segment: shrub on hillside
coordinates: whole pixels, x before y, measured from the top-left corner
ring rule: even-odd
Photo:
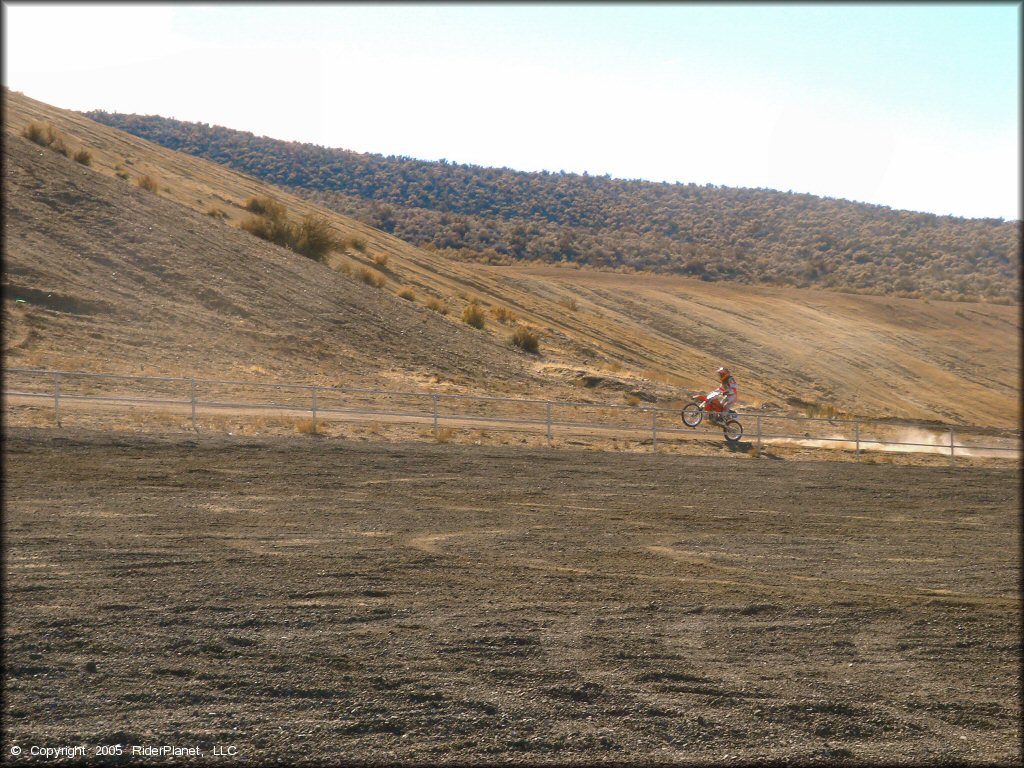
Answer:
[[[222,220],[227,218],[228,214],[224,210],[217,206],[212,206],[206,210],[206,215],[214,218]]]
[[[512,344],[528,353],[535,354],[539,353],[539,340],[538,336],[525,326],[519,325],[516,329],[511,339]]]
[[[335,248],[336,242],[330,224],[326,218],[318,214],[307,214],[297,228],[297,231],[293,232],[294,242],[289,245],[297,252],[314,260],[322,261],[330,251]]]
[[[364,254],[367,248],[367,243],[365,239],[358,236],[349,236],[343,240],[341,244],[342,248],[346,249],[350,248]]]
[[[283,219],[274,219],[264,216],[251,216],[241,222],[240,227],[245,231],[258,237],[283,247],[288,247],[293,239],[293,233],[287,221]]]
[[[374,255],[373,259],[376,264],[383,268],[386,268],[389,258],[388,254],[384,253],[379,253]]]
[[[88,166],[90,166],[92,161],[92,155],[88,150],[83,148],[74,153],[73,158],[78,163]]]
[[[447,315],[449,310],[447,304],[441,300],[433,297],[427,300],[426,305],[427,308],[442,315]]]
[[[21,130],[21,135],[25,138],[41,146],[48,146],[45,137],[45,127],[42,123],[32,122]]]
[[[485,317],[484,312],[478,303],[474,300],[465,308],[462,314],[462,321],[472,327],[479,329],[484,329],[485,325]]]
[[[356,275],[358,279],[367,284],[379,288],[383,287],[386,283],[384,276],[365,267],[360,267],[357,271]]]
[[[52,124],[39,122],[32,122],[22,130],[22,136],[39,145],[50,149],[66,157],[70,154],[68,149],[61,135]]]
[[[140,187],[150,192],[157,193],[159,188],[159,181],[154,177],[148,174],[140,177],[136,180],[136,184]]]
[[[671,185],[560,173],[528,173],[373,155],[279,141],[226,129],[152,117],[89,112],[89,117],[170,147],[215,160],[272,183],[287,184],[327,206],[447,258],[526,263],[575,261],[628,273],[638,270],[683,274],[710,281],[799,285],[890,294],[919,292],[933,299],[984,296],[1012,302],[1021,298],[1020,222],[938,216],[789,192],[690,184]]]
[[[275,220],[281,220],[286,219],[287,214],[287,210],[285,206],[269,196],[252,196],[244,203],[244,208],[253,213]]]
[[[269,196],[253,196],[246,201],[243,207],[256,215],[246,219],[240,225],[243,230],[263,239],[315,260],[322,261],[338,244],[332,232],[328,219],[321,215],[313,213],[306,215],[297,225],[289,221],[286,206]]]
[[[516,318],[515,314],[503,306],[494,306],[491,311],[491,315],[499,322],[503,324],[510,324],[515,322]]]
[[[415,293],[413,289],[408,287],[405,287],[399,291],[397,295],[401,298],[410,301],[415,301]]]

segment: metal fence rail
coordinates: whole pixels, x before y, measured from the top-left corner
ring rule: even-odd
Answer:
[[[656,453],[659,436],[697,436],[696,430],[678,426],[679,409],[659,408],[656,404],[641,406],[474,395],[335,387],[318,385],[94,373],[73,371],[3,368],[5,405],[13,398],[52,400],[55,425],[61,426],[61,401],[88,402],[129,406],[179,406],[190,414],[192,429],[198,431],[199,410],[264,410],[311,416],[314,434],[324,419],[370,421],[393,419],[403,423],[431,424],[436,437],[444,422],[453,426],[481,425],[496,431],[542,431],[551,445],[556,429],[562,433],[589,432],[642,434]],[[952,466],[958,453],[965,455],[982,451],[992,455],[1020,456],[1022,435],[1019,429],[940,425],[917,422],[895,422],[737,412],[746,425],[745,438],[759,457],[766,443],[783,441],[817,447],[830,443],[846,445],[859,456],[869,446],[880,448],[925,448],[948,454]],[[222,388],[265,390],[295,393],[271,402],[217,398],[200,399],[199,393]],[[771,421],[801,424],[804,430],[827,426],[831,434],[768,432],[765,428]],[[957,443],[957,432],[987,433],[1000,432],[1003,444]],[[931,441],[883,439],[885,431],[917,429]],[[163,395],[136,392],[139,383],[171,389]],[[110,382],[127,382],[133,391],[126,394],[111,390]],[[591,420],[564,418],[565,408],[582,416],[591,411]],[[10,377],[28,381],[28,387],[8,389]],[[592,418],[596,412],[628,418]],[[442,402],[462,408],[462,412],[441,408]],[[45,391],[32,383],[49,382]],[[182,398],[170,396],[180,390]],[[332,399],[342,403],[329,405]]]

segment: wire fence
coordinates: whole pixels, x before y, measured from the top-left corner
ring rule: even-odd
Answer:
[[[62,426],[62,410],[87,402],[95,409],[158,408],[184,417],[192,430],[199,432],[201,415],[219,411],[245,418],[264,412],[311,421],[307,430],[317,434],[327,422],[399,423],[425,426],[437,437],[446,428],[478,428],[490,431],[526,432],[544,437],[550,446],[557,435],[600,435],[617,439],[639,439],[656,453],[660,440],[706,436],[706,432],[684,426],[678,408],[660,407],[656,404],[626,405],[458,394],[335,387],[319,385],[87,373],[89,372],[4,368],[4,407],[8,408],[38,404],[51,409],[54,424]],[[760,412],[736,412],[745,432],[740,445],[760,456],[767,446],[784,444],[815,448],[838,448],[854,452],[859,460],[863,451],[891,451],[948,454],[951,466],[958,457],[1020,458],[1022,432],[1018,429],[914,422],[806,417]]]

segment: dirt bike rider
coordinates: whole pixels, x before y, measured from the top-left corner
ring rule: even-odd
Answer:
[[[721,385],[709,395],[707,403],[712,419],[720,424],[723,418],[722,414],[728,412],[736,401],[737,395],[737,382],[726,367],[722,366],[717,371]]]

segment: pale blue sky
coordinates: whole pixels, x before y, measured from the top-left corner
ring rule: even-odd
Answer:
[[[561,170],[636,178],[790,190],[957,216],[1020,218],[1019,87],[1020,4],[534,4],[80,5],[5,3],[5,85],[58,107],[158,114],[217,124],[278,138],[362,151],[530,170]]]

